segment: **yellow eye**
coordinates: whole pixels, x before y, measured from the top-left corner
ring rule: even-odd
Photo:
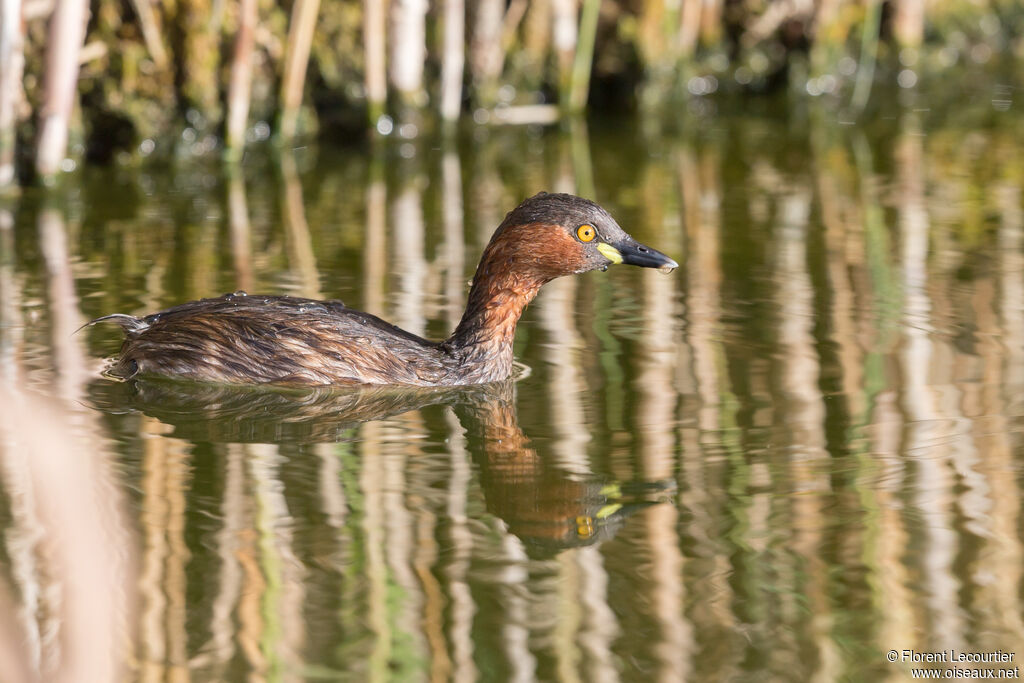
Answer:
[[[596,236],[596,231],[594,227],[588,224],[585,224],[578,227],[576,231],[577,238],[584,242],[591,242]]]
[[[595,532],[594,524],[592,518],[588,516],[580,516],[575,519],[577,527],[576,529],[578,537],[585,539],[591,537]]]

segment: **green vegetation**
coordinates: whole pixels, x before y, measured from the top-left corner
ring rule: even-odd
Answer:
[[[837,0],[782,2],[759,0],[533,0],[390,0],[337,0],[328,4],[312,0],[170,0],[156,4],[145,0],[0,0],[0,187],[37,175],[46,179],[80,160],[103,161],[153,155],[240,157],[246,145],[275,136],[280,140],[317,135],[348,138],[366,131],[412,137],[470,112],[476,122],[549,123],[585,109],[623,109],[672,116],[678,106],[732,93],[744,94],[786,89],[798,97],[825,97],[856,115],[869,106],[873,84],[880,78],[908,90],[925,87],[931,78],[949,79],[951,70],[1018,62],[1024,54],[1024,10],[1013,0],[978,3],[955,0]],[[84,37],[79,19],[89,11]]]

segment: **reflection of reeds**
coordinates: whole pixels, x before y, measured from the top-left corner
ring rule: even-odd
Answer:
[[[928,292],[929,219],[924,204],[923,173],[920,136],[906,135],[901,139],[898,151],[898,176],[903,197],[900,206],[900,261],[904,294],[901,363],[903,374],[901,407],[906,421],[901,448],[905,454],[914,459],[915,499],[913,503],[919,515],[920,531],[929,539],[917,562],[925,594],[925,603],[917,618],[930,624],[930,637],[945,646],[960,647],[963,643],[957,635],[962,632],[955,601],[949,601],[957,592],[957,581],[951,572],[956,544],[948,514],[952,483],[947,459],[950,434],[935,383],[942,380],[946,370],[935,363],[943,349],[935,347],[931,337],[933,304]]]
[[[79,338],[72,335],[85,322],[79,310],[67,240],[66,227],[61,213],[54,209],[45,209],[39,215],[39,242],[46,262],[52,322],[51,341],[54,356],[53,364],[57,377],[59,394],[73,401],[81,394],[81,387],[86,378],[86,357]]]
[[[719,441],[723,430],[729,423],[727,411],[734,409],[728,398],[728,378],[725,374],[722,344],[719,329],[722,314],[721,217],[717,202],[708,202],[705,198],[721,196],[719,180],[714,171],[702,174],[696,157],[690,149],[680,149],[676,156],[682,222],[685,231],[686,266],[684,273],[687,279],[683,289],[687,323],[680,346],[681,384],[685,395],[692,395],[696,403],[692,418],[685,409],[680,409],[680,489],[679,504],[686,517],[685,530],[707,552],[714,553],[721,542],[716,525],[715,470],[707,463],[706,455]],[[737,620],[729,604],[733,593],[719,559],[688,558],[693,566],[703,568],[707,578],[699,590],[713,598],[695,601],[687,613],[691,621],[703,631],[721,635],[736,630]],[[725,679],[737,670],[722,650],[713,651],[723,663],[718,670]],[[699,673],[705,670],[700,659],[687,663]]]
[[[989,345],[986,361],[991,382],[986,382],[987,398],[980,415],[996,416],[991,425],[983,418],[973,420],[986,476],[982,485],[990,486],[990,496],[982,488],[978,496],[979,502],[991,501],[986,548],[979,554],[975,566],[979,568],[998,564],[1002,569],[980,593],[975,609],[988,615],[994,628],[1013,635],[1002,640],[1000,647],[1012,648],[1024,638],[1024,618],[1018,601],[1005,601],[1002,596],[1013,595],[1024,579],[1024,550],[1019,540],[1019,524],[1022,508],[1019,490],[1013,478],[999,475],[1014,470],[1020,443],[1014,436],[1013,416],[1020,415],[1020,399],[1024,385],[1024,284],[1019,274],[1024,271],[1024,212],[1022,208],[1020,187],[1014,182],[1003,182],[996,190],[995,195],[1001,218],[998,237],[998,298],[994,305],[997,331],[1003,343]]]
[[[251,228],[245,190],[245,182],[240,170],[235,169],[230,175],[228,183],[228,209],[231,240],[231,250],[234,262],[236,290],[251,292],[254,285],[251,240]]]
[[[141,595],[140,666],[143,680],[159,680],[167,676],[181,675],[188,667],[186,640],[186,590],[185,569],[189,555],[184,539],[186,506],[184,492],[188,481],[187,444],[179,440],[159,438],[160,433],[167,429],[155,420],[146,419],[141,422],[145,450],[142,486],[144,499],[141,523],[144,546],[139,586]]]
[[[677,397],[674,385],[677,338],[675,326],[675,281],[651,270],[643,273],[642,325],[643,329],[639,367],[632,385],[638,396],[636,426],[641,478],[650,481],[673,478],[676,467],[676,433],[675,413]],[[691,675],[694,643],[693,627],[683,615],[687,588],[677,579],[683,572],[684,561],[676,532],[680,513],[675,506],[663,505],[648,510],[644,516],[646,539],[650,552],[650,572],[649,603],[653,609],[653,618],[659,625],[660,640],[653,648],[659,667],[657,679],[667,681]]]
[[[235,653],[237,637],[235,631],[234,614],[242,593],[243,574],[240,556],[244,547],[243,539],[250,512],[245,490],[246,486],[244,471],[244,449],[238,444],[228,444],[222,454],[225,460],[224,468],[225,478],[221,508],[223,523],[217,535],[216,548],[220,565],[217,580],[217,590],[212,602],[209,626],[210,642],[199,657],[192,657],[193,667],[214,671],[215,676],[223,678],[226,666]]]
[[[47,401],[27,392],[16,379],[24,375],[19,292],[11,272],[14,249],[7,250],[11,215],[0,211],[0,235],[6,256],[0,266],[0,285],[6,305],[0,312],[0,340],[3,346],[4,382],[0,389],[4,409],[0,413],[0,460],[5,497],[9,501],[12,522],[3,534],[21,604],[14,626],[10,603],[4,604],[1,619],[7,628],[17,628],[27,647],[4,667],[23,667],[30,674],[20,680],[114,680],[127,662],[132,599],[126,590],[132,572],[130,540],[121,511],[121,493],[114,479],[105,440],[94,414],[83,410],[80,403],[88,366],[81,339],[72,336],[81,321],[64,214],[46,207],[38,217],[39,248],[44,257],[52,352],[48,391],[56,398]]]
[[[263,671],[269,679],[289,678],[286,673],[298,670],[300,652],[305,640],[305,621],[302,614],[302,606],[305,590],[303,569],[292,548],[291,516],[284,495],[284,486],[280,477],[280,464],[284,461],[277,446],[272,444],[251,444],[246,447],[246,458],[253,486],[253,501],[255,509],[254,530],[256,536],[260,571],[265,582],[265,590],[260,592],[260,612],[262,619],[262,629],[259,635],[259,650],[266,659]]]
[[[547,334],[545,359],[549,366],[550,380],[548,387],[551,404],[551,427],[557,440],[553,448],[557,464],[566,470],[586,474],[591,471],[585,451],[590,438],[585,427],[586,423],[581,399],[586,389],[581,377],[578,355],[580,340],[574,325],[576,282],[566,278],[550,283],[543,291],[538,304],[540,324]]]
[[[283,193],[284,216],[290,264],[296,275],[299,295],[312,298],[321,298],[320,279],[317,268],[309,226],[306,216],[301,183],[296,167],[295,160],[290,151],[284,150],[280,157],[280,166],[284,182]]]
[[[540,324],[546,333],[545,354],[550,380],[547,384],[551,408],[551,424],[555,437],[553,462],[568,474],[580,477],[593,476],[586,448],[591,439],[587,429],[582,398],[586,395],[579,354],[582,343],[574,323],[577,281],[567,278],[550,283],[541,295],[538,307]],[[574,555],[561,558],[556,641],[562,680],[576,680],[582,671],[593,671],[584,680],[601,680],[612,659],[612,642],[619,633],[618,621],[608,603],[608,575],[601,554],[592,548]]]
[[[390,665],[397,668],[399,678],[410,678],[416,676],[418,671],[426,669],[428,643],[423,621],[426,599],[423,583],[418,579],[415,568],[421,548],[417,533],[417,517],[425,506],[413,504],[418,495],[407,500],[407,491],[415,492],[420,489],[414,485],[416,472],[408,463],[421,453],[418,443],[407,438],[409,434],[422,433],[422,418],[415,410],[382,424],[380,435],[381,487],[379,492],[383,512],[384,550],[388,594],[401,594],[402,600],[388,604],[387,624],[388,628],[387,637],[391,638],[394,652]]]
[[[404,329],[421,336],[425,334],[424,291],[427,267],[424,251],[425,247],[424,233],[425,229],[422,205],[422,194],[419,187],[419,176],[406,183],[392,203],[392,215],[391,222],[395,240],[393,272],[398,274],[399,282],[394,317],[395,324]]]
[[[458,155],[451,148],[442,155],[443,218],[444,236],[443,263],[445,274],[444,295],[448,330],[454,330],[461,318],[465,304],[465,250],[464,214],[461,167]]]
[[[825,402],[825,424],[842,425],[838,435],[824,435],[833,451],[855,459],[857,471],[854,485],[862,491],[858,502],[862,505],[863,534],[848,534],[846,545],[863,544],[862,558],[868,569],[881,575],[873,591],[872,602],[889,615],[877,640],[878,647],[902,636],[910,626],[904,622],[902,590],[903,577],[898,568],[898,554],[904,543],[899,522],[880,525],[879,521],[891,512],[888,492],[873,483],[882,471],[874,455],[889,450],[883,439],[873,441],[867,429],[874,418],[886,423],[893,407],[879,400],[880,385],[876,376],[870,380],[879,356],[871,343],[875,321],[870,312],[858,311],[858,299],[864,300],[864,280],[857,275],[864,273],[864,231],[859,227],[860,213],[855,203],[856,191],[842,182],[850,178],[848,154],[837,145],[829,147],[820,134],[814,137],[816,159],[819,163],[816,183],[824,228],[825,276],[828,296],[827,317],[816,337],[832,339],[833,344],[817,344],[822,364],[836,367],[840,376],[832,380],[823,376],[819,380],[824,392],[839,386],[839,395]],[[824,615],[814,621],[814,636],[822,653],[822,669],[835,676],[842,661],[828,633],[837,627],[836,615],[828,607],[828,585],[822,574],[828,570],[819,559],[825,539],[814,533],[814,553],[805,553],[805,563],[814,569],[816,608]],[[884,527],[887,534],[878,533]]]
[[[438,516],[431,511],[438,508],[429,501],[417,496],[410,498],[410,504],[415,507],[419,503],[428,503],[419,507],[416,516],[415,529],[416,533],[414,567],[419,583],[422,587],[424,601],[420,623],[426,639],[426,653],[429,663],[429,676],[431,681],[447,681],[451,679],[452,671],[452,662],[449,656],[444,625],[444,611],[447,603],[441,583],[434,575],[433,568],[437,566],[439,558],[439,546],[434,532],[438,523]],[[423,482],[428,485],[417,489],[426,492],[433,492],[428,482]]]
[[[445,414],[446,424],[449,430],[448,449],[450,460],[450,475],[445,513],[449,520],[448,535],[450,547],[446,570],[447,583],[445,587],[450,606],[449,626],[447,635],[453,668],[451,679],[459,683],[477,680],[478,672],[473,657],[473,643],[472,634],[473,618],[477,608],[472,595],[468,572],[473,552],[473,539],[469,524],[468,509],[468,490],[471,484],[471,466],[465,444],[463,429],[453,411],[447,410]]]
[[[1007,410],[1013,411],[1020,406],[1018,397],[1022,396],[1018,389],[1024,388],[1024,288],[1016,274],[1024,271],[1024,215],[1020,188],[1009,182],[999,187],[996,194],[1001,220],[999,231],[1000,276],[999,309],[1005,357],[1005,366],[1002,373]]]
[[[371,166],[367,184],[365,201],[366,205],[365,233],[363,255],[362,307],[369,313],[380,316],[385,314],[383,290],[386,276],[387,210],[387,188],[382,176],[382,160],[375,158]]]
[[[366,611],[364,618],[373,638],[372,645],[366,661],[367,679],[372,680],[384,680],[392,657],[393,643],[388,621],[388,571],[385,559],[386,534],[385,529],[385,507],[383,502],[384,477],[381,444],[380,424],[370,423],[363,427],[361,431],[363,442],[361,450],[363,461],[360,471],[359,488],[363,496],[362,530],[365,546]]]
[[[90,385],[88,395],[119,431],[119,466],[139,495],[143,558],[140,678],[335,675],[470,680],[484,676],[594,680],[636,677],[743,678],[754,665],[776,676],[874,679],[899,674],[871,657],[892,647],[1015,646],[1024,630],[1017,590],[1023,573],[1017,464],[1024,349],[1024,221],[1013,163],[998,160],[989,191],[961,172],[966,154],[918,131],[910,117],[900,122],[891,181],[885,151],[856,133],[817,127],[808,160],[797,145],[783,162],[753,143],[778,132],[772,124],[744,121],[734,134],[637,155],[637,169],[614,178],[632,230],[685,262],[674,276],[621,268],[548,286],[522,329],[518,351],[535,373],[517,385],[525,423],[520,429],[514,397],[480,393],[274,392],[149,381]],[[597,126],[592,147],[582,129],[522,144],[555,145],[512,165],[502,157],[516,136],[479,142],[471,156],[445,147],[435,184],[414,165],[382,156],[352,172],[353,197],[365,197],[367,222],[340,242],[314,222],[340,204],[335,192],[300,192],[297,168],[283,167],[287,258],[256,258],[277,194],[249,190],[234,175],[226,196],[236,283],[275,282],[283,269],[314,294],[318,266],[356,264],[354,305],[425,329],[450,328],[462,312],[468,254],[477,254],[514,195],[539,189],[606,188],[603,171],[625,151],[608,149]],[[26,205],[0,215],[0,350],[7,387],[25,379],[80,395],[87,368],[81,337],[66,337],[82,316],[75,285],[96,273],[89,219],[67,231],[62,214]],[[40,513],[28,503],[29,462],[4,443],[4,565],[16,611],[0,625],[28,635],[30,662],[53,662],[51,632],[65,621],[33,616],[53,603]],[[90,294],[134,281],[149,309],[167,301],[162,285],[204,296],[220,277],[213,268],[222,231],[214,218],[151,234],[117,225],[130,268],[88,281]],[[679,482],[672,503],[642,508],[619,530],[596,530],[630,480]],[[25,259],[13,222],[37,226],[43,260]],[[144,212],[165,213],[170,204],[156,196]],[[978,134],[976,144],[1002,146],[999,135]]]
[[[809,272],[808,233],[810,198],[808,193],[797,190],[781,199],[776,261],[778,287],[780,382],[779,401],[785,405],[783,412],[786,422],[788,461],[788,477],[794,490],[800,494],[793,497],[791,507],[793,532],[792,549],[801,559],[805,598],[812,606],[815,618],[805,625],[807,639],[818,647],[819,663],[812,675],[827,680],[837,677],[838,656],[830,635],[834,627],[834,619],[827,593],[827,567],[821,556],[824,533],[820,523],[824,498],[830,487],[829,479],[820,465],[827,460],[825,400],[821,390],[820,358],[811,322],[814,318],[813,301],[814,290]]]

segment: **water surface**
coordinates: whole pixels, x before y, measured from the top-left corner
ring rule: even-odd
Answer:
[[[193,161],[136,169],[89,169],[48,194],[31,192],[0,207],[0,366],[3,388],[0,572],[5,584],[4,628],[21,638],[19,664],[41,673],[109,666],[127,633],[135,637],[125,675],[132,680],[317,680],[904,680],[909,665],[886,661],[888,650],[1008,651],[1023,657],[1022,435],[1024,407],[1024,118],[979,101],[973,117],[904,110],[870,125],[843,125],[828,111],[761,112],[687,120],[683,134],[657,131],[633,121],[591,122],[590,129],[470,128],[454,143],[431,139],[257,154],[235,172]],[[427,337],[443,338],[459,319],[477,257],[506,210],[542,188],[595,197],[638,239],[671,255],[682,267],[671,275],[623,267],[550,283],[523,317],[515,345],[525,376],[503,386],[446,391],[237,389],[158,380],[118,384],[98,377],[101,361],[118,349],[117,329],[77,326],[109,312],[139,313],[233,290],[337,298]]]

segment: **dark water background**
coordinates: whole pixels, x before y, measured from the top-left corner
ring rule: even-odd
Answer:
[[[978,90],[956,106],[892,108],[863,125],[821,108],[777,110],[764,102],[711,116],[688,115],[675,132],[626,118],[556,129],[467,127],[454,142],[423,138],[256,154],[238,172],[184,158],[139,169],[85,169],[60,188],[0,204],[0,357],[4,467],[0,497],[1,627],[19,635],[25,665],[45,673],[76,654],[106,662],[133,635],[127,674],[132,680],[583,680],[903,680],[909,665],[885,659],[890,649],[1024,652],[1024,557],[1021,488],[1024,481],[1024,118],[1011,90]],[[520,324],[516,345],[525,376],[507,386],[438,392],[237,389],[153,380],[117,385],[98,376],[101,360],[117,351],[119,332],[107,326],[71,332],[89,318],[112,312],[140,313],[237,289],[341,299],[426,337],[445,337],[460,317],[476,258],[506,210],[542,188],[595,197],[638,239],[672,255],[682,267],[671,275],[623,267],[554,282],[543,290]],[[89,645],[74,648],[76,623]]]

